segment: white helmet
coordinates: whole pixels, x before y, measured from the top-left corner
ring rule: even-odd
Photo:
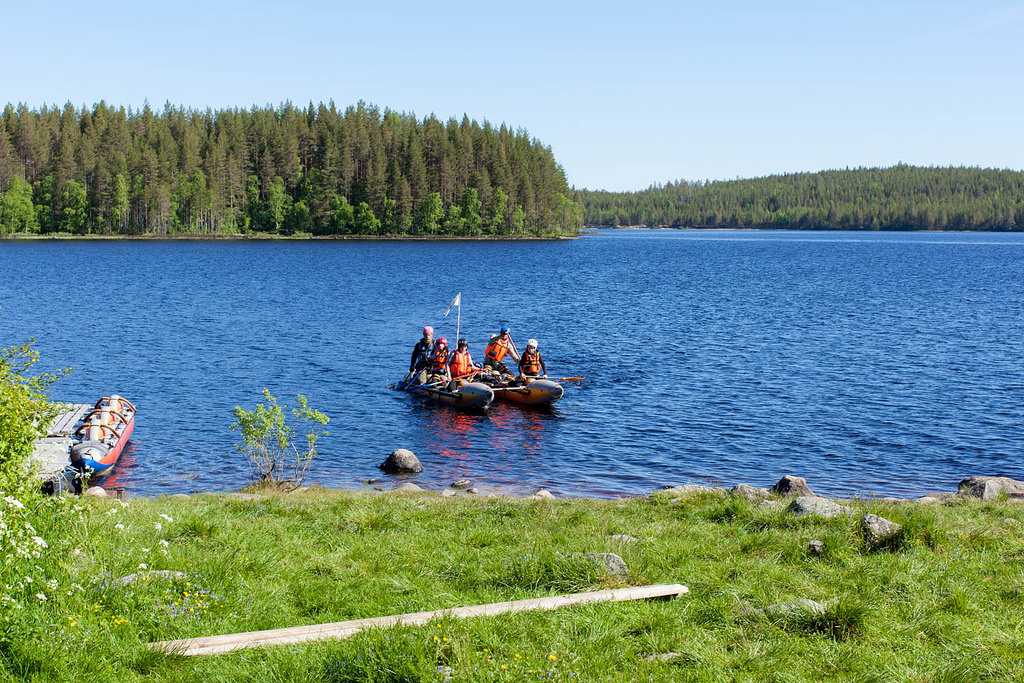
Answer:
[[[538,346],[538,341],[535,339],[529,339],[527,343],[527,348],[537,348]]]

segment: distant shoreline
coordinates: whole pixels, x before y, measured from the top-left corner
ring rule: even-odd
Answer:
[[[44,234],[23,233],[1,236],[0,240],[9,242],[20,241],[225,241],[356,241],[474,241],[489,242],[512,241],[552,241],[577,239],[578,235],[515,235],[499,236],[495,235],[475,236],[437,235],[315,235],[310,234],[280,235],[265,233],[246,234],[242,233],[201,235],[187,234],[175,234],[167,235],[151,233],[133,235],[99,234],[80,235],[68,233],[50,233]]]
[[[935,227],[921,228],[917,227],[897,228],[853,228],[847,227],[841,228],[821,226],[803,228],[787,226],[755,227],[749,226],[728,227],[716,226],[677,226],[661,225],[657,226],[639,225],[620,226],[602,225],[585,225],[583,230],[673,230],[701,232],[734,232],[738,231],[753,232],[783,231],[790,232],[823,232],[876,233],[985,233],[1011,234],[1024,233],[1024,229],[973,229],[967,228]]]

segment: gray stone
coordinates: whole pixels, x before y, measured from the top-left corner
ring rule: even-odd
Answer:
[[[542,488],[533,494],[532,498],[537,499],[553,499],[556,497],[551,492],[546,489]]]
[[[425,490],[414,483],[410,482],[406,482],[399,485],[392,489],[394,492],[403,493],[413,493],[422,492]]]
[[[675,498],[680,498],[705,493],[709,493],[722,494],[727,490],[721,487],[712,487],[694,484],[683,485],[666,487],[655,493],[659,495]]]
[[[629,568],[625,561],[618,555],[614,553],[585,553],[584,557],[589,560],[602,569],[610,576],[618,578],[625,578],[629,576]]]
[[[992,500],[1004,493],[1009,496],[1024,495],[1024,481],[1015,480],[1007,477],[985,476],[973,476],[960,481],[958,488],[959,495],[988,500]]]
[[[475,487],[470,487],[472,488],[467,489],[467,493],[474,495],[476,495],[480,493],[479,489]]]
[[[868,548],[873,549],[881,548],[892,542],[896,538],[900,532],[902,527],[896,523],[874,514],[865,514],[861,520],[861,533]]]
[[[258,500],[262,497],[259,494],[243,492],[233,492],[226,494],[228,497],[240,500],[252,501],[253,500]]]
[[[451,488],[456,489],[466,489],[470,488],[472,484],[471,480],[467,479],[459,479],[451,484]]]
[[[758,505],[759,508],[772,511],[779,511],[784,507],[784,503],[780,501],[774,500],[763,500]]]
[[[185,572],[170,570],[147,570],[126,575],[115,580],[114,585],[122,587],[126,587],[141,581],[145,582],[155,580],[177,581],[184,580],[187,576]]]
[[[414,453],[407,449],[395,449],[378,467],[388,474],[405,473],[419,473],[423,471],[423,467]]]
[[[781,478],[772,488],[772,492],[784,496],[815,496],[814,492],[807,484],[806,480],[801,477],[786,475]]]
[[[745,483],[741,483],[733,487],[730,491],[734,496],[741,497],[753,502],[764,500],[769,498],[771,494],[770,490],[766,488],[755,487]]]
[[[454,490],[449,488],[441,491],[441,497],[453,497],[457,495],[457,492]]]
[[[808,545],[808,552],[813,556],[820,557],[824,552],[824,543],[820,540],[815,539],[810,541]]]
[[[610,536],[610,540],[616,543],[625,544],[629,544],[637,542],[639,539],[633,536],[626,534],[615,534]]]
[[[816,496],[799,496],[792,501],[787,510],[798,516],[816,515],[825,518],[831,518],[851,513],[850,508],[841,505],[827,498]]]
[[[929,495],[916,498],[916,502],[920,504],[927,505],[938,504],[943,502],[941,498]]]
[[[664,653],[655,653],[647,655],[643,658],[645,661],[653,663],[658,662],[670,662],[680,658],[684,655],[676,652],[666,652]]]
[[[108,495],[105,489],[99,486],[90,486],[84,493],[85,496],[96,497],[107,497]]]
[[[182,500],[186,500],[191,498],[190,494],[180,493],[176,493],[169,496],[171,499]]]

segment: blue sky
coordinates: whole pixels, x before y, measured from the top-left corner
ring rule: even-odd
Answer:
[[[966,164],[1024,169],[1024,2],[631,2],[404,3],[266,2],[190,2],[7,3],[0,18],[0,101],[83,104],[99,100],[128,105],[176,103],[200,108],[330,99],[343,106],[361,99],[402,111],[482,118],[524,127],[552,147],[574,186],[628,190],[675,178],[726,178],[832,167],[897,163]]]

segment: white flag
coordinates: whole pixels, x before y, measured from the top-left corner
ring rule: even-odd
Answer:
[[[454,306],[455,307],[461,307],[461,292],[457,292],[455,296],[445,311],[442,317],[447,317]]]

